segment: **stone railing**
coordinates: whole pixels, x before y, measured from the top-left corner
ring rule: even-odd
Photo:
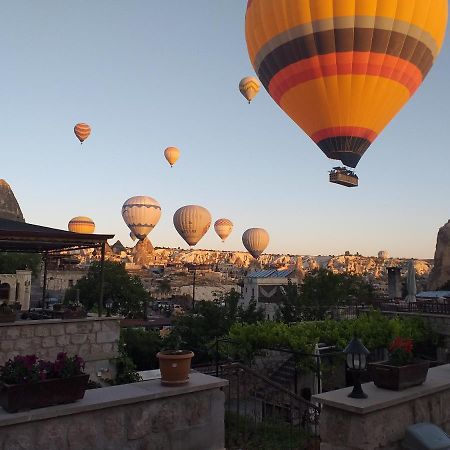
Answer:
[[[423,385],[399,391],[391,391],[378,388],[372,383],[363,384],[363,389],[368,395],[368,399],[355,399],[347,397],[352,388],[346,388],[314,396],[312,401],[317,401],[322,404],[322,410],[320,418],[320,426],[321,450],[401,450],[401,442],[404,438],[406,428],[410,425],[422,422],[431,422],[450,433],[450,365],[444,365],[430,369],[426,380]]]
[[[120,450],[130,449],[199,450],[223,450],[225,445],[224,432],[224,393],[222,389],[227,385],[227,381],[197,373],[192,373],[189,384],[178,387],[162,387],[159,380],[154,380],[87,391],[83,399],[75,403],[10,414],[0,409],[0,448],[5,449],[38,450],[90,450],[97,449]]]
[[[113,361],[118,355],[118,344],[120,333],[120,324],[118,318],[109,318],[89,317],[84,319],[62,320],[17,321],[12,323],[0,323],[0,365],[17,355],[35,354],[44,359],[55,359],[58,352],[66,352],[71,355],[78,354],[86,361],[86,371],[90,374],[92,379],[96,380],[97,372],[102,371],[107,377],[114,376],[114,366]]]

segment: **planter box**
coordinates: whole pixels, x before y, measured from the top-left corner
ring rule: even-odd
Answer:
[[[0,313],[0,323],[5,323],[14,322],[16,319],[16,311],[12,311],[11,313]]]
[[[63,310],[62,313],[62,319],[79,319],[86,318],[87,316],[87,311],[83,310]]]
[[[422,360],[403,366],[394,366],[389,363],[389,361],[385,361],[378,363],[373,363],[369,364],[370,370],[374,384],[378,387],[391,390],[400,390],[423,384],[427,376],[430,361]]]
[[[59,404],[70,403],[83,398],[89,378],[88,373],[67,378],[51,379],[33,383],[12,385],[6,384],[1,385],[0,392],[0,404],[7,412],[16,412],[20,410],[25,410],[39,408]]]

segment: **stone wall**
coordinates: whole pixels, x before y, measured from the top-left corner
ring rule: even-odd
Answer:
[[[84,399],[72,404],[43,408],[21,413],[9,414],[0,409],[0,449],[11,450],[144,450],[223,450],[225,445],[224,432],[224,393],[221,389],[226,385],[227,381],[194,372],[188,385],[177,387],[162,387],[159,380],[155,380],[87,391]]]
[[[66,352],[71,355],[78,354],[86,361],[86,370],[91,374],[91,378],[96,380],[98,372],[104,369],[104,374],[114,375],[114,366],[113,361],[118,355],[118,342],[120,334],[120,324],[118,318],[107,318],[89,317],[85,319],[61,320],[19,321],[12,323],[0,324],[0,365],[17,355],[36,354],[41,358],[54,360],[59,352]]]
[[[371,383],[363,384],[363,389],[368,395],[368,399],[352,399],[347,396],[351,388],[343,389],[312,397],[322,404],[320,423],[321,450],[398,450],[402,448],[401,443],[405,436],[405,431],[408,426],[422,422],[430,422],[440,427],[449,434],[450,430],[450,364],[429,369],[427,380],[423,385],[399,391],[391,391],[378,388]]]

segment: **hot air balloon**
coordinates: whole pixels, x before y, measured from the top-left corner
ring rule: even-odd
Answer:
[[[178,148],[174,147],[169,147],[165,149],[164,154],[164,155],[166,159],[169,163],[172,168],[173,166],[179,158],[180,154],[180,150]]]
[[[136,237],[133,232],[130,232],[129,235],[133,242],[136,241],[137,238]]]
[[[250,228],[244,232],[242,236],[242,240],[243,244],[249,253],[256,259],[260,258],[259,257],[267,247],[269,242],[269,235],[267,231],[261,228]]]
[[[126,224],[137,239],[142,241],[153,229],[159,221],[161,214],[161,208],[159,203],[153,198],[146,196],[136,196],[128,199],[122,206],[122,216]]]
[[[222,240],[223,243],[231,233],[233,228],[233,224],[230,220],[225,218],[222,218],[217,220],[214,224],[214,228],[216,233]]]
[[[187,242],[189,246],[195,246],[206,233],[210,227],[211,223],[211,216],[208,210],[201,206],[195,205],[188,205],[182,207],[176,211],[173,217],[173,222],[177,231],[183,239]]]
[[[294,0],[248,0],[246,16],[246,39],[250,59],[260,81],[274,100],[289,117],[307,133],[328,158],[339,160],[345,165],[354,168],[371,144],[418,88],[431,68],[441,48],[445,33],[448,10],[447,0],[344,0],[340,1]],[[353,172],[341,174],[356,182]]]
[[[239,89],[241,93],[247,100],[249,104],[250,104],[253,99],[258,93],[260,88],[260,84],[257,78],[253,77],[245,77],[240,81],[239,85]]]
[[[76,136],[79,140],[81,144],[88,138],[91,132],[91,129],[89,125],[85,123],[77,123],[74,128],[74,132]]]
[[[68,224],[68,230],[72,232],[88,234],[94,233],[95,229],[95,225],[94,221],[90,218],[85,216],[78,216],[71,219]]]

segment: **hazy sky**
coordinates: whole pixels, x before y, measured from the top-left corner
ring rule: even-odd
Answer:
[[[433,257],[437,230],[450,218],[450,87],[450,47],[447,41],[438,60],[421,89],[372,146],[359,165],[360,188],[350,189],[328,183],[328,170],[334,165],[282,111],[263,89],[250,107],[237,90],[239,79],[253,74],[244,39],[244,19],[246,0],[85,0],[73,1],[47,0],[13,1],[2,4],[0,39],[2,62],[0,97],[1,149],[0,176],[10,183],[28,222],[64,228],[74,215],[92,216],[100,233],[115,233],[126,245],[131,243],[120,213],[123,202],[132,195],[150,195],[162,203],[162,218],[150,237],[154,245],[188,247],[172,227],[173,211],[186,204],[199,204],[208,208],[215,219],[228,216],[235,224],[234,233],[224,245],[211,229],[197,247],[221,249],[242,249],[241,234],[247,227],[266,227],[272,239],[267,251],[307,254],[338,254],[348,250],[371,255],[384,248],[395,256]],[[73,134],[73,124],[83,121],[92,125],[93,133],[82,149]],[[166,146],[178,146],[183,154],[172,171],[162,156]]]

